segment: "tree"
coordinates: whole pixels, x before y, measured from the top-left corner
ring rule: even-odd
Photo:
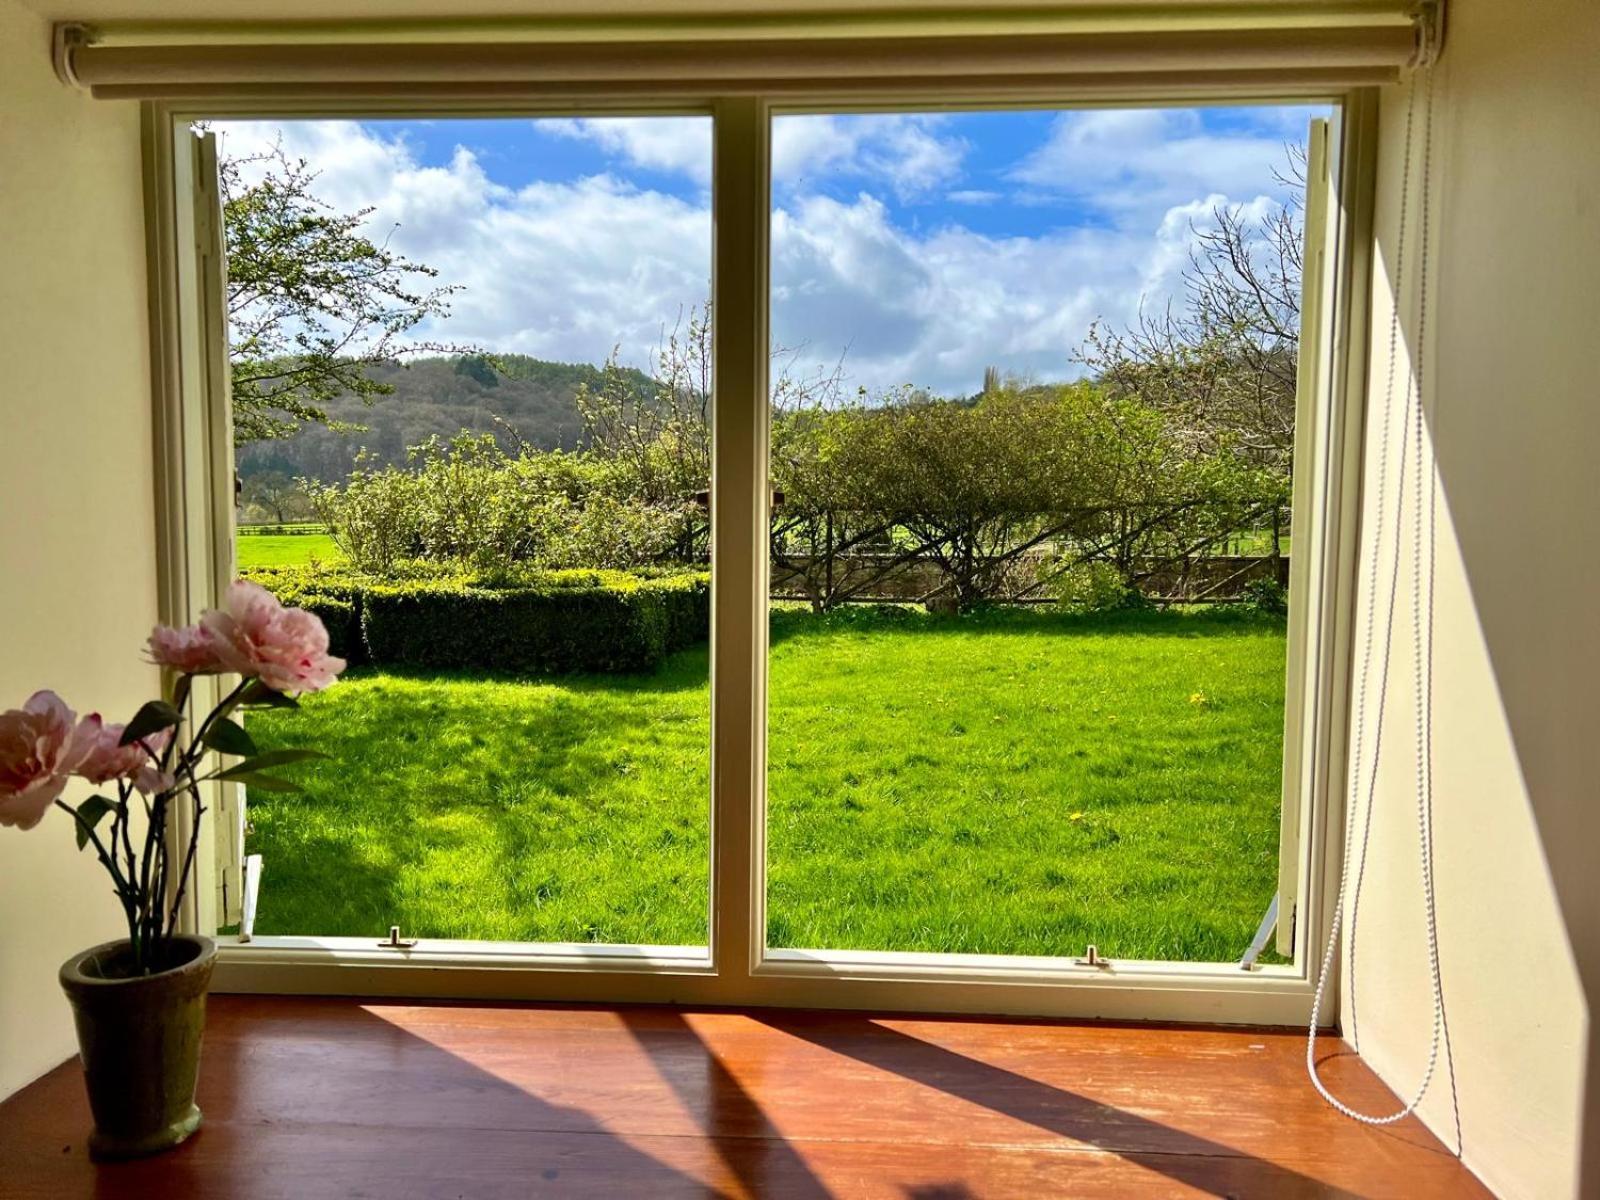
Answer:
[[[367,367],[421,353],[463,353],[465,348],[406,340],[405,335],[429,317],[446,317],[454,287],[433,285],[437,270],[404,257],[361,233],[373,209],[341,214],[315,197],[316,174],[304,159],[291,159],[280,144],[260,154],[220,161],[220,175],[228,266],[227,305],[235,444],[287,437],[309,424],[348,429],[359,427],[331,420],[325,407],[332,398],[349,393],[368,402],[393,388],[370,377]]]
[[[269,470],[253,474],[243,480],[241,499],[244,505],[257,508],[271,515],[276,524],[284,524],[290,521],[308,519],[310,515],[310,503],[300,484],[281,471]]]
[[[1297,377],[1303,247],[1304,146],[1290,146],[1280,181],[1291,189],[1290,202],[1258,217],[1239,207],[1217,207],[1211,227],[1197,227],[1180,303],[1159,314],[1142,313],[1134,325],[1119,331],[1095,325],[1078,357],[1114,395],[1134,398],[1168,415],[1199,450],[1214,450],[1226,444],[1253,463],[1289,472],[1292,466]]]
[[[342,485],[308,485],[312,505],[349,561],[361,571],[394,576],[412,560],[449,564],[492,575],[524,568],[636,568],[672,559],[683,518],[682,505],[649,503],[631,490],[637,481],[622,464],[591,451],[546,451],[524,446],[515,456],[507,454],[490,434],[461,433],[447,443],[435,438],[412,449],[409,466],[379,465],[363,456]]]
[[[482,386],[488,388],[498,387],[500,382],[500,371],[498,361],[487,354],[474,354],[463,356],[455,360],[453,369],[456,374],[473,380]]]
[[[1087,537],[1102,530],[1116,508],[1144,502],[1170,474],[1170,448],[1159,415],[1129,402],[1107,399],[1095,385],[1079,384],[1018,388],[1002,387],[971,404],[915,397],[855,412],[835,435],[834,474],[845,483],[850,509],[872,513],[904,541],[903,553],[936,564],[945,580],[939,591],[962,610],[1016,592],[1022,558],[1049,542]]]
[[[709,300],[683,317],[664,336],[648,387],[640,388],[637,373],[620,365],[620,350],[614,349],[603,366],[601,379],[595,385],[581,384],[575,398],[589,445],[602,455],[622,461],[636,474],[641,497],[649,503],[682,503],[709,486],[711,463],[711,316]]]
[[[868,460],[852,442],[868,418],[860,401],[847,405],[833,397],[811,403],[789,405],[773,414],[769,459],[772,485],[784,500],[772,513],[769,543],[775,583],[802,591],[816,611],[825,611],[857,595],[866,594],[894,573],[900,563],[878,559],[869,569],[858,569],[851,559],[892,547],[890,525],[863,488],[859,472]]]

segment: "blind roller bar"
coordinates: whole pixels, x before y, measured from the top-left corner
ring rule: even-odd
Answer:
[[[1024,78],[1039,84],[1173,76],[1316,72],[1327,83],[1368,83],[1394,77],[1418,50],[1416,26],[1386,21],[1363,27],[1060,33],[955,39],[945,37],[817,38],[731,42],[464,43],[460,42],[264,43],[161,45],[94,43],[67,48],[63,73],[99,94],[151,98],[221,94],[252,87],[309,91],[416,85],[524,85],[545,90],[724,93],[762,87],[778,95],[831,94],[856,81],[878,91],[919,81],[998,84]]]
[[[1213,31],[1361,29],[1385,25],[1411,27],[1420,0],[1025,0],[1021,2],[868,0],[756,2],[746,7],[724,4],[714,11],[705,3],[634,0],[611,5],[606,13],[595,0],[565,4],[543,0],[538,16],[435,17],[386,20],[316,19],[111,21],[96,27],[97,39],[119,45],[442,43],[638,43],[672,41],[764,41],[827,38],[850,39],[927,36],[960,39],[1005,35],[1097,34]]]
[[[788,87],[780,81],[663,84],[651,81],[608,84],[566,84],[543,87],[529,83],[289,84],[107,85],[91,89],[98,99],[161,99],[216,116],[259,117],[371,117],[412,114],[424,109],[479,116],[615,112],[619,114],[702,113],[719,98],[753,96],[811,112],[915,109],[930,111],[982,107],[1048,107],[1071,103],[1165,103],[1323,101],[1349,88],[1382,86],[1396,81],[1395,68],[1206,72],[1059,77],[1013,76],[1001,78],[953,80],[946,76],[869,79],[811,79]]]

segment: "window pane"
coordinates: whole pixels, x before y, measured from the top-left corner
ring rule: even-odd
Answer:
[[[1303,147],[1311,109],[1228,109],[782,116],[774,127],[772,474],[783,499],[773,516],[768,768],[768,942],[775,947],[1080,956],[1090,942],[1112,958],[1224,961],[1241,957],[1276,892],[1283,737],[1290,479],[1294,446]]]
[[[709,482],[709,118],[223,123],[242,573],[322,616],[352,667],[338,684],[292,711],[252,714],[249,729],[263,749],[309,744],[332,757],[288,770],[304,793],[250,792],[246,851],[264,856],[256,934],[381,936],[395,923],[410,937],[705,946],[708,932],[709,550],[704,492]]]

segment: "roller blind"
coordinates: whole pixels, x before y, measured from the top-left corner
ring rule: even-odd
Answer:
[[[247,98],[433,96],[708,97],[747,94],[781,97],[958,95],[1045,96],[1086,89],[1108,92],[1178,88],[1324,89],[1390,81],[1419,51],[1419,25],[1408,2],[1355,0],[1341,4],[1288,0],[1153,4],[1127,0],[1120,4],[1063,3],[1049,8],[926,10],[876,5],[830,12],[787,5],[777,16],[745,12],[720,17],[563,19],[480,22],[187,24],[63,27],[57,61],[63,75],[103,98]]]

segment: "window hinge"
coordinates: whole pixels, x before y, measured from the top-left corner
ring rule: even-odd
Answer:
[[[390,925],[388,939],[376,943],[379,948],[391,949],[404,951],[414,948],[418,943],[416,938],[401,938],[401,930],[398,924]]]

